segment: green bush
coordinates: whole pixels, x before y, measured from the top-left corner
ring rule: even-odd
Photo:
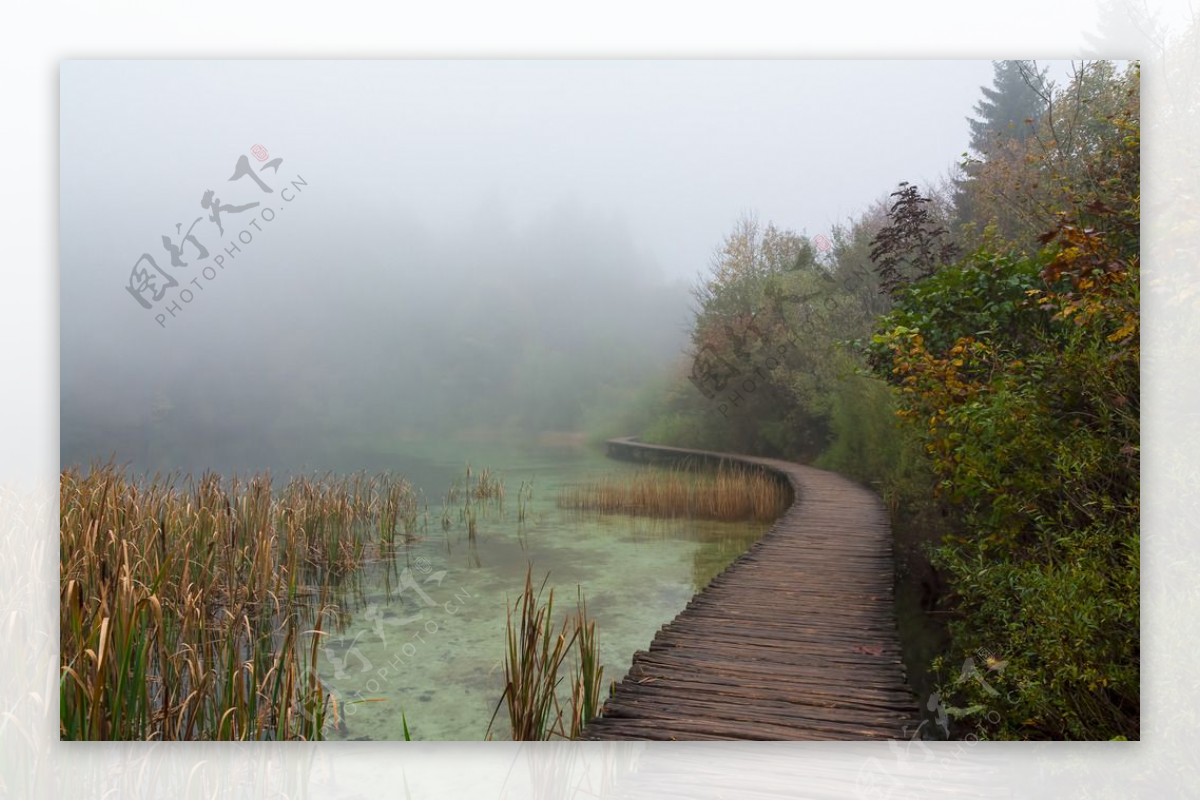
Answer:
[[[871,343],[871,360],[877,372],[897,388],[901,413],[914,423],[938,476],[938,494],[961,512],[961,523],[934,553],[934,563],[948,578],[957,615],[951,624],[952,650],[942,661],[942,695],[959,721],[992,738],[1136,739],[1139,729],[1139,610],[1138,349],[1128,321],[1137,309],[1136,261],[1105,287],[1059,275],[1053,287],[1044,280],[1065,252],[1057,249],[1031,260],[976,256],[908,288]],[[1087,258],[1087,252],[1075,251],[1071,263]]]

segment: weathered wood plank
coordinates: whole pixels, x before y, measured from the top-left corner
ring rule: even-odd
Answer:
[[[609,441],[609,456],[640,461],[690,460],[697,463],[753,465],[788,480],[796,501],[769,531],[691,601],[681,614],[661,629],[647,650],[636,653],[632,665],[599,717],[586,724],[583,739],[764,739],[791,740],[878,739],[899,736],[919,715],[905,679],[893,607],[891,538],[887,518],[876,494],[836,474],[785,461],[649,445],[624,438]]]

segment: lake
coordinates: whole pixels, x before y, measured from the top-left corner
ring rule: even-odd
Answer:
[[[343,703],[345,729],[328,728],[328,740],[403,739],[403,719],[415,740],[483,740],[502,693],[506,611],[520,594],[529,566],[537,584],[546,579],[546,592],[553,588],[555,626],[574,609],[581,592],[597,630],[606,687],[624,676],[636,650],[647,648],[659,628],[676,616],[699,590],[763,534],[769,525],[583,513],[558,507],[559,492],[569,485],[637,470],[637,466],[605,458],[599,449],[579,447],[508,448],[491,444],[412,455],[412,471],[398,466],[424,495],[428,508],[427,524],[391,563],[369,565],[349,578],[342,606],[342,629],[327,636],[319,660],[321,680]],[[475,475],[485,467],[499,473],[506,487],[503,505],[490,504],[479,510],[473,539],[459,513],[461,504],[448,510],[449,528],[443,531],[442,515],[448,476],[464,474],[469,460]],[[492,731],[495,739],[508,739],[506,712],[501,708]],[[520,488],[533,486],[521,520]]]

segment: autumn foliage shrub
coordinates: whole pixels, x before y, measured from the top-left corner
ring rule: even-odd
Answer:
[[[935,552],[935,564],[948,575],[956,603],[952,652],[942,659],[943,693],[958,721],[999,738],[1136,739],[1139,731],[1139,396],[1137,195],[1117,195],[1088,205],[1090,221],[1063,213],[1037,257],[1012,257],[980,252],[904,289],[870,343],[869,362],[897,390],[900,414],[918,429],[938,478],[938,492],[961,511],[961,524]]]

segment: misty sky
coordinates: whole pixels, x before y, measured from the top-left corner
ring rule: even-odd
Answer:
[[[105,260],[119,276],[127,254],[194,206],[198,188],[225,178],[235,156],[259,142],[321,188],[312,198],[312,212],[330,230],[398,216],[453,231],[482,217],[521,223],[564,202],[623,221],[636,243],[668,274],[692,277],[738,215],[747,211],[814,235],[861,209],[900,180],[932,179],[944,173],[968,142],[965,118],[992,74],[989,61],[765,61],[65,62],[62,69],[62,158],[64,233],[83,239],[104,231]]]
[[[216,442],[241,440],[283,419],[305,432],[324,419],[388,419],[391,426],[429,424],[417,410],[457,403],[485,422],[510,418],[487,410],[487,395],[529,411],[540,371],[577,372],[631,351],[666,362],[686,344],[687,290],[739,217],[747,214],[814,236],[860,212],[903,180],[925,183],[943,177],[968,145],[967,117],[993,75],[989,61],[609,61],[307,62],[67,61],[61,67],[61,377],[64,459],[125,452],[125,440],[165,407]],[[134,266],[155,275],[143,252],[179,285],[137,283],[148,310],[128,290]],[[211,189],[224,233],[201,202]],[[630,362],[621,374],[632,381],[648,364]],[[547,405],[545,428],[567,424]],[[213,421],[244,415],[222,435]],[[162,237],[180,248],[176,268]],[[208,256],[183,238],[190,229]]]

